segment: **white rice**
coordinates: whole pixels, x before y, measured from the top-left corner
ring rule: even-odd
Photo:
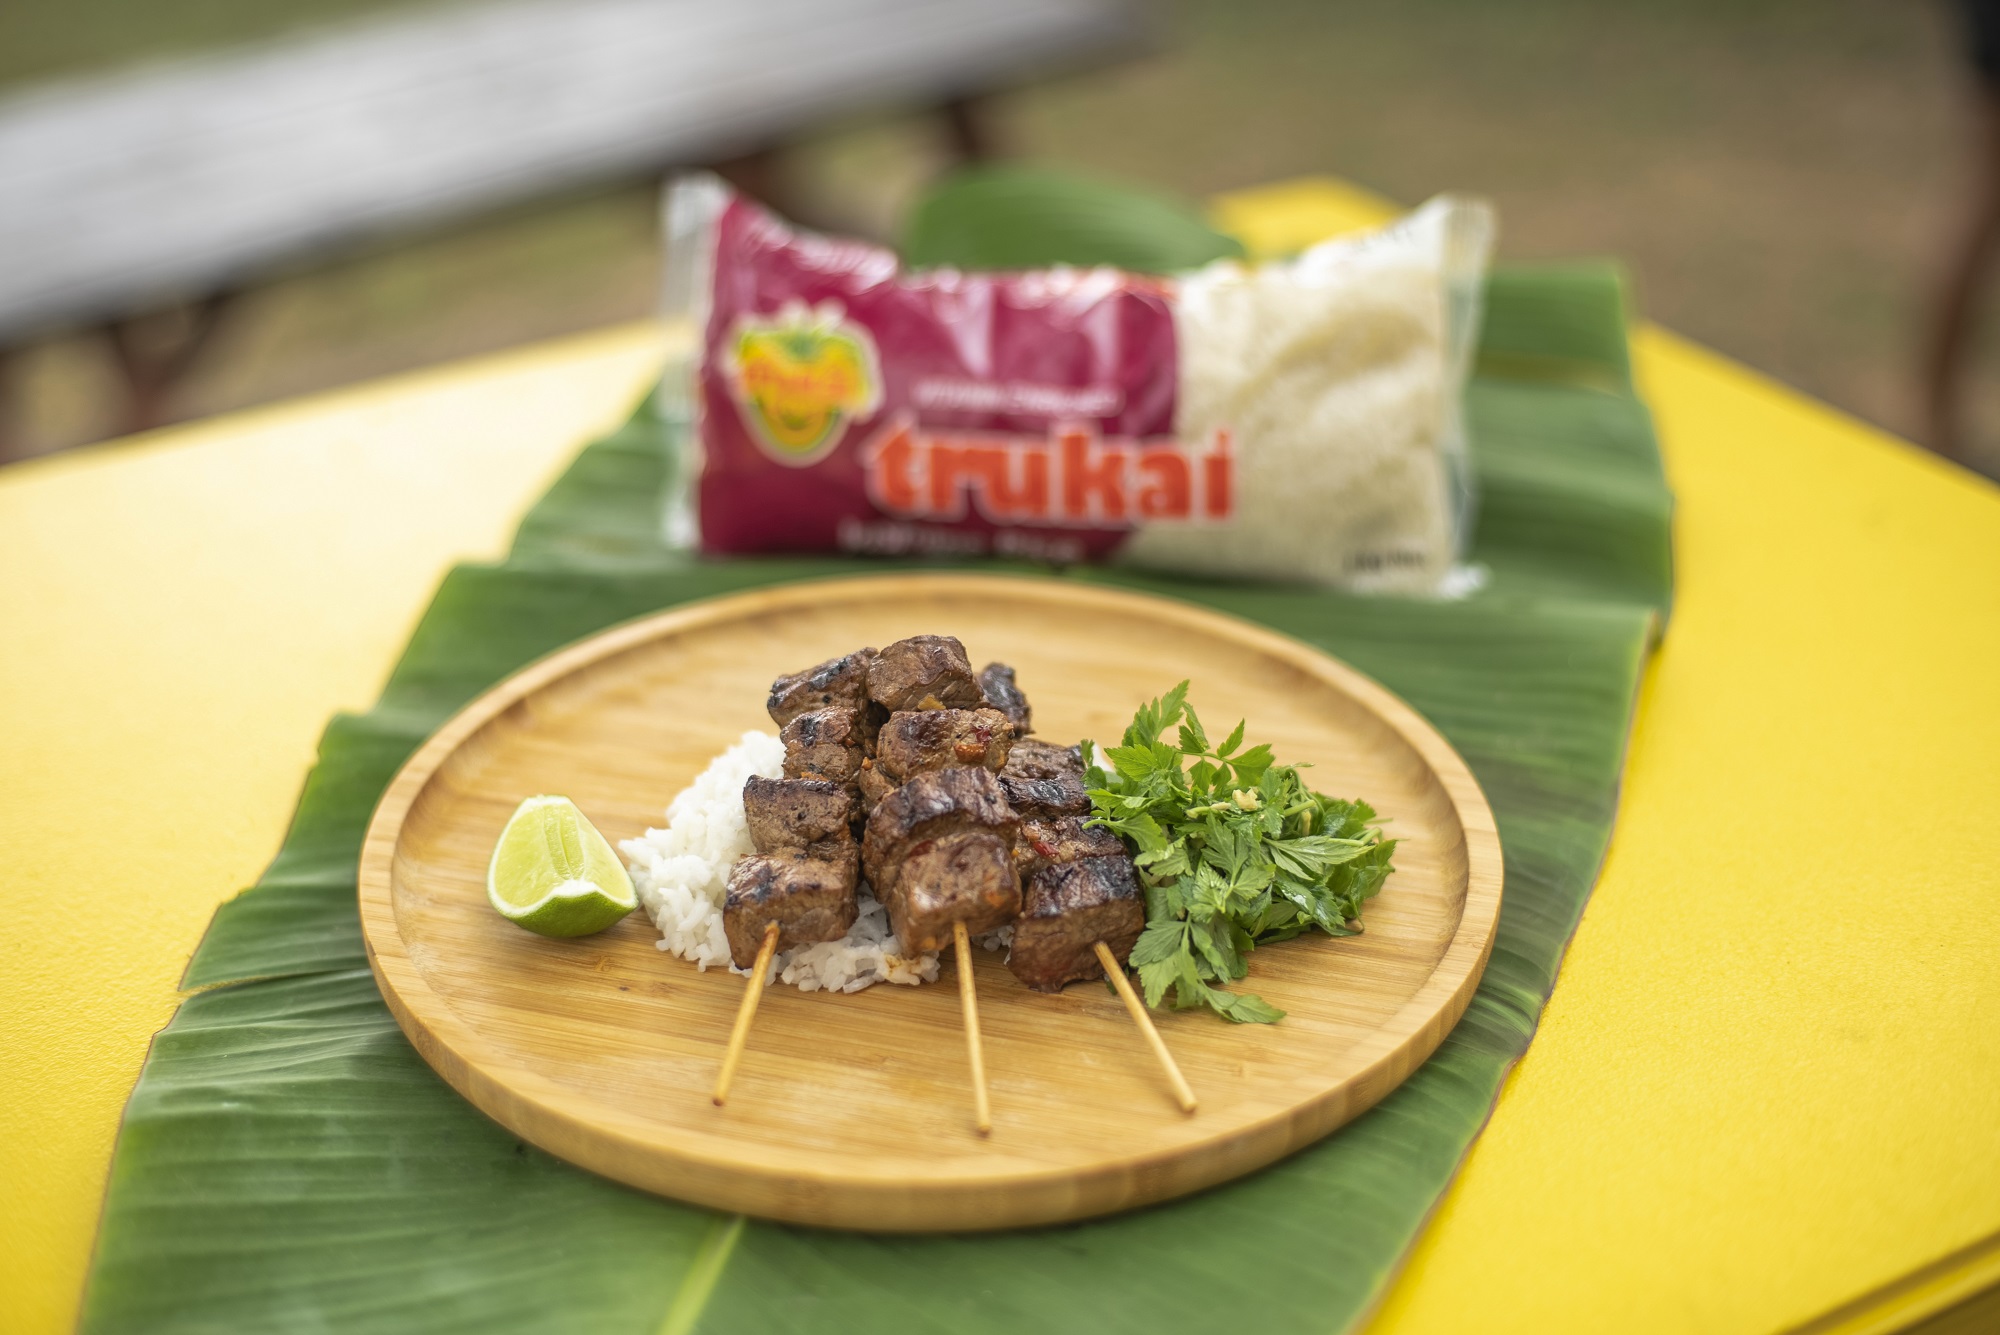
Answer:
[[[1254,265],[1222,260],[1177,279],[1175,321],[1179,350],[1176,437],[1201,447],[1227,430],[1236,452],[1236,512],[1230,522],[1153,520],[1131,535],[1117,559],[1160,569],[1317,583],[1366,592],[1431,593],[1445,581],[1466,535],[1471,481],[1459,404],[1478,327],[1483,277],[1494,225],[1489,205],[1446,195],[1381,230],[1326,241],[1293,259]]]
[[[666,809],[667,825],[620,844],[642,907],[662,934],[656,946],[705,970],[711,965],[729,965],[730,953],[723,922],[723,904],[729,874],[737,859],[754,853],[741,796],[744,785],[751,776],[781,777],[784,745],[770,733],[751,731],[713,761]],[[773,978],[804,990],[858,991],[879,982],[916,985],[939,977],[937,954],[905,954],[889,926],[885,910],[864,888],[858,897],[859,917],[844,938],[781,951],[774,960]],[[1011,925],[978,939],[988,949],[1004,948],[1012,939]]]
[[[620,843],[641,904],[662,935],[657,947],[703,968],[728,962],[730,953],[723,925],[722,908],[728,872],[738,858],[753,852],[740,793],[751,775],[779,776],[782,768],[783,746],[774,735],[751,730],[715,760],[666,807],[667,826]]]

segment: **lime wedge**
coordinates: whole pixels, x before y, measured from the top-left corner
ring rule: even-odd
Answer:
[[[490,861],[487,886],[490,903],[507,919],[540,935],[562,938],[586,935],[609,928],[636,907],[636,895],[626,872],[610,845],[566,797],[544,795],[524,799],[504,828]]]

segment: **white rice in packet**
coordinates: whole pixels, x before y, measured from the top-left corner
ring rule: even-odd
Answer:
[[[1252,265],[1225,260],[1167,280],[1099,268],[982,273],[905,269],[887,248],[796,230],[707,174],[677,180],[668,198],[667,315],[694,321],[697,349],[686,373],[667,376],[662,410],[693,419],[668,531],[714,555],[791,552],[1014,556],[1060,563],[1097,560],[1192,574],[1303,582],[1364,592],[1436,593],[1459,555],[1471,520],[1472,488],[1461,410],[1494,225],[1485,202],[1443,195],[1388,226],[1327,241],[1290,260]]]

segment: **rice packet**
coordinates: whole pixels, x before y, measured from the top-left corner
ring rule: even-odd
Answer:
[[[1444,195],[1382,229],[1333,239],[1284,262],[1221,261],[1166,280],[1104,268],[990,272],[906,270],[888,248],[798,230],[705,173],[675,181],[667,199],[667,315],[694,323],[695,354],[662,382],[662,410],[689,423],[668,535],[713,556],[787,552],[1009,556],[1061,564],[1107,560],[1174,572],[1310,583],[1362,592],[1435,593],[1460,554],[1474,499],[1460,408],[1494,224],[1489,205]]]

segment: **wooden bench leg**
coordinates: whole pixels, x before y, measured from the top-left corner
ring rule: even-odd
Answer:
[[[126,386],[126,409],[120,430],[127,434],[157,427],[167,421],[171,393],[192,367],[214,331],[234,294],[225,291],[212,294],[188,306],[185,327],[164,338],[158,337],[155,319],[141,315],[109,322],[101,328],[111,348]]]
[[[939,109],[946,130],[949,147],[958,165],[985,162],[1000,156],[984,98],[962,97],[945,102]]]
[[[20,424],[17,418],[19,395],[12,372],[16,361],[17,349],[11,346],[0,346],[0,465],[14,461],[20,448]]]
[[[780,163],[781,151],[774,146],[713,163],[711,169],[737,191],[783,213]]]

